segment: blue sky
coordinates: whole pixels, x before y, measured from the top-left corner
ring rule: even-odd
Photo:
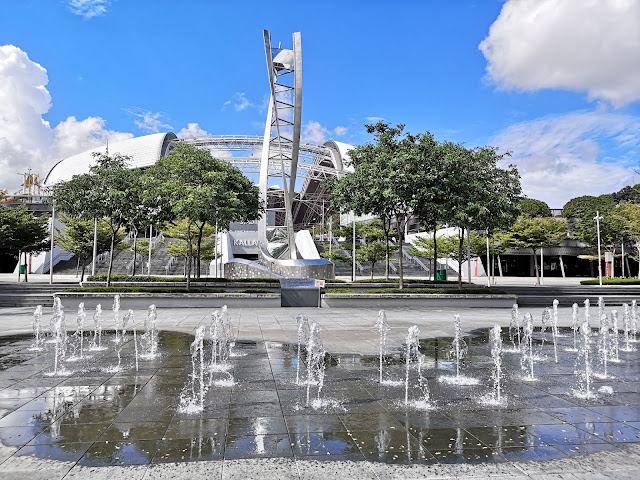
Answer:
[[[14,174],[30,167],[44,175],[56,160],[106,142],[161,131],[221,134],[262,134],[268,88],[261,29],[271,29],[273,41],[290,47],[292,31],[302,31],[303,63],[303,136],[312,143],[332,139],[357,144],[370,140],[362,124],[381,118],[392,123],[404,123],[411,133],[429,130],[440,139],[462,142],[469,146],[494,145],[513,152],[511,160],[519,166],[525,193],[558,208],[575,195],[607,193],[640,181],[637,175],[640,127],[640,3],[623,0],[513,0],[368,2],[240,2],[137,0],[4,0],[0,23],[0,188],[17,189],[20,178]]]

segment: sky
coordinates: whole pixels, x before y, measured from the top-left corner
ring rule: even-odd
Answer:
[[[202,135],[263,135],[269,91],[262,30],[271,30],[273,42],[292,48],[291,33],[301,31],[303,59],[303,140],[313,143],[335,140],[355,144],[371,141],[363,125],[381,120],[393,124],[404,124],[410,133],[432,132],[438,139],[463,143],[469,147],[492,145],[510,156],[503,161],[518,166],[524,194],[559,208],[575,196],[607,194],[640,182],[640,26],[640,0],[444,0],[288,2],[189,0],[0,0],[0,188],[15,192],[29,167],[43,178],[60,159],[114,141],[169,130],[183,137]]]

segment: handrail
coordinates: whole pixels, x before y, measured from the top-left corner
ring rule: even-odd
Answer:
[[[411,253],[404,249],[403,247],[403,253],[404,257],[409,259],[413,261],[417,264],[424,270],[428,273],[430,273],[430,269],[425,265],[423,261],[419,258],[410,254]]]

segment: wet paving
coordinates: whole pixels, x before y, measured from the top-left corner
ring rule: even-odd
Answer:
[[[160,356],[141,360],[136,372],[132,336],[128,334],[122,350],[122,370],[112,371],[117,362],[116,351],[88,352],[87,358],[63,364],[68,374],[53,377],[53,345],[47,343],[43,352],[30,351],[31,337],[0,337],[0,447],[0,463],[27,456],[75,463],[81,466],[147,465],[190,461],[276,458],[330,461],[345,460],[407,465],[485,464],[506,465],[511,463],[569,458],[607,450],[616,452],[640,441],[639,351],[619,351],[619,363],[608,363],[608,379],[593,378],[594,398],[582,399],[573,393],[578,388],[574,372],[576,353],[565,351],[574,344],[571,330],[563,329],[557,348],[559,363],[555,363],[549,333],[543,346],[540,331],[535,333],[535,381],[526,381],[518,353],[503,352],[502,405],[493,407],[485,401],[493,390],[491,375],[493,364],[488,345],[488,331],[482,329],[464,338],[470,349],[460,368],[462,375],[480,380],[476,386],[456,385],[441,381],[440,377],[455,375],[455,364],[448,358],[451,338],[421,340],[421,352],[427,356],[421,370],[428,381],[431,397],[429,406],[406,407],[405,392],[412,399],[422,395],[416,384],[404,392],[405,364],[400,345],[389,345],[384,371],[385,385],[378,384],[378,357],[328,354],[325,358],[326,374],[319,408],[307,407],[304,364],[300,364],[301,383],[296,383],[298,360],[296,345],[272,342],[236,342],[228,371],[236,383],[231,386],[212,386],[206,393],[203,410],[197,414],[179,411],[180,397],[192,371],[190,345],[194,337],[181,333],[160,331]],[[311,400],[317,396],[317,385],[310,386]],[[602,366],[594,359],[593,369],[597,374]],[[229,378],[224,372],[213,372],[214,377]],[[504,330],[505,349],[509,334]],[[106,335],[104,344],[113,344]]]

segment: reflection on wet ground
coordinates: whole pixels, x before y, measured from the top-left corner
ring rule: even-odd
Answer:
[[[140,361],[137,373],[134,368],[133,345],[130,338],[121,351],[124,368],[118,373],[106,373],[118,361],[113,352],[91,352],[91,359],[65,363],[72,374],[52,377],[52,352],[29,352],[30,337],[0,338],[0,445],[13,448],[0,461],[22,456],[62,460],[86,466],[135,465],[186,461],[276,457],[318,460],[365,460],[398,464],[498,464],[502,462],[541,461],[622,448],[640,440],[639,352],[620,352],[620,363],[610,363],[608,380],[594,380],[594,391],[609,385],[614,394],[599,393],[595,399],[580,399],[573,395],[575,354],[564,350],[574,342],[570,336],[560,337],[558,364],[553,361],[553,344],[537,341],[536,382],[524,382],[518,353],[504,353],[503,394],[507,403],[501,408],[488,407],[478,400],[491,389],[490,374],[493,364],[488,350],[486,330],[466,339],[470,350],[462,366],[464,375],[482,380],[478,386],[457,386],[438,382],[438,377],[456,370],[443,353],[449,350],[450,339],[431,339],[420,344],[428,359],[423,367],[430,384],[433,407],[426,410],[404,407],[404,386],[379,386],[378,381],[378,358],[346,355],[328,357],[323,398],[328,401],[322,409],[305,408],[306,388],[296,384],[296,347],[288,344],[239,342],[234,346],[231,371],[236,383],[233,387],[212,387],[207,393],[204,411],[195,415],[178,411],[180,393],[192,371],[189,347],[193,337],[179,333],[160,332],[161,357]],[[403,380],[405,367],[399,350],[386,356],[385,377],[390,380]]]

